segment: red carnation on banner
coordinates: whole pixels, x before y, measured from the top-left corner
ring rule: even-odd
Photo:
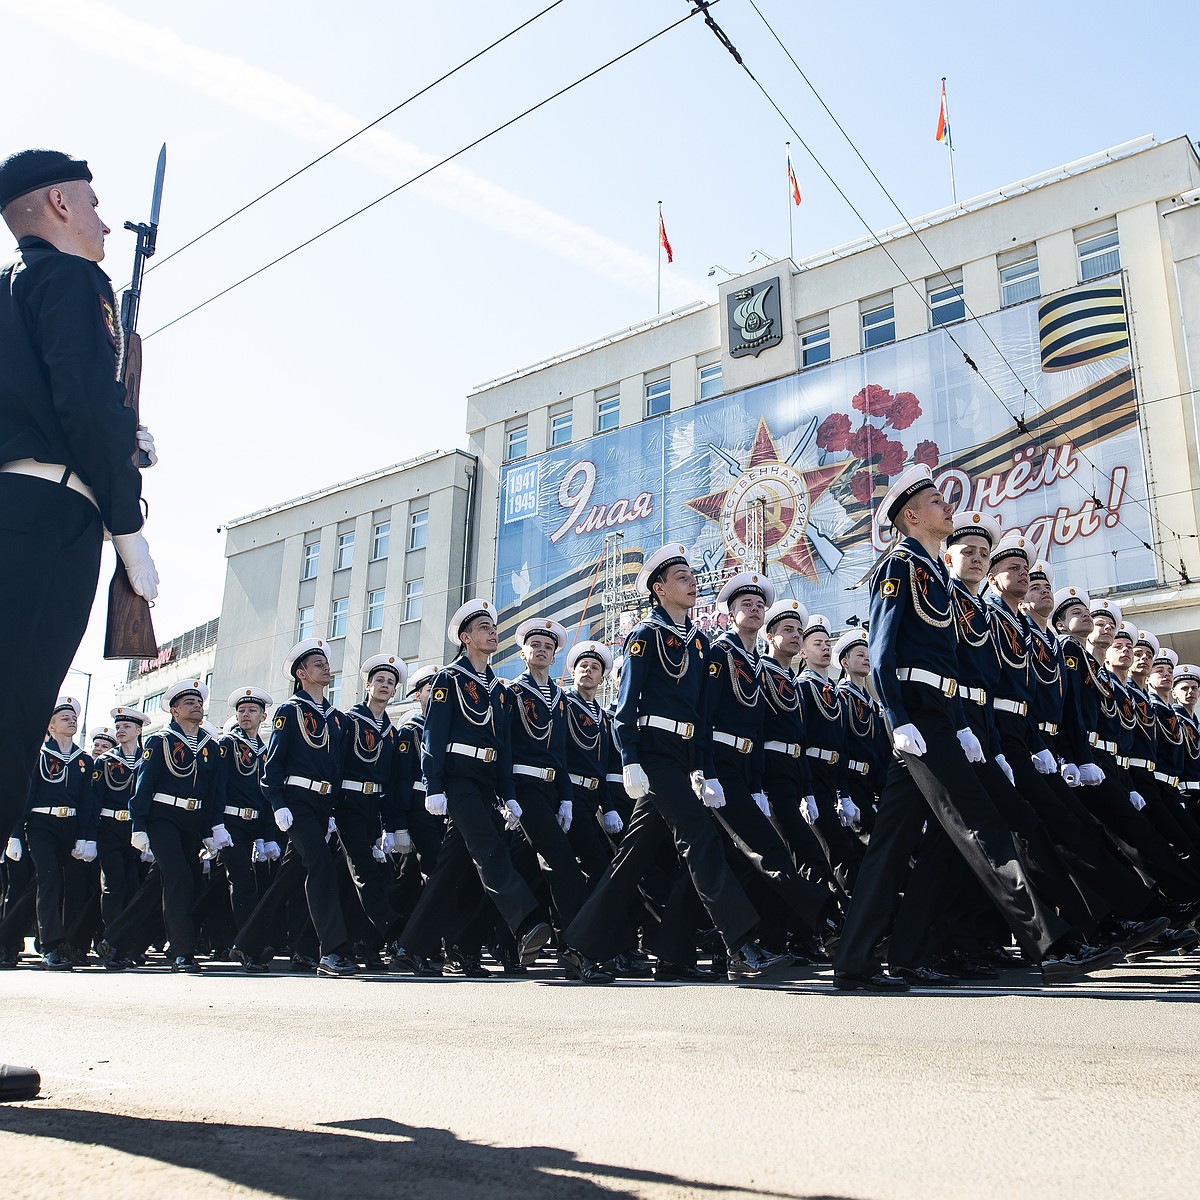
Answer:
[[[847,450],[852,432],[850,418],[844,413],[832,413],[819,425],[815,438],[817,446],[825,451],[838,452]]]
[[[867,416],[881,417],[886,418],[891,411],[896,399],[891,391],[877,384],[868,384],[853,397],[852,404],[853,408]]]
[[[853,457],[866,461],[881,453],[880,439],[888,440],[886,435],[880,430],[869,424],[863,423],[850,437],[847,441],[846,448]]]
[[[903,470],[906,459],[906,450],[901,442],[885,438],[882,439],[881,456],[877,467],[878,473],[890,477],[898,474]]]
[[[860,470],[853,475],[850,481],[850,488],[856,500],[861,504],[866,505],[870,504],[874,491],[874,482],[867,470]]]
[[[926,438],[918,444],[914,451],[912,456],[914,463],[926,465],[932,470],[938,466],[940,459],[940,450],[936,443]]]
[[[897,430],[904,430],[913,424],[922,414],[921,404],[917,396],[910,392],[901,392],[894,397],[893,403],[885,417],[885,423]]]

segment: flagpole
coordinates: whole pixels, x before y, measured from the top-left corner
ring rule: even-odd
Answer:
[[[659,227],[656,238],[657,246],[657,282],[656,305],[656,313],[661,313],[661,277],[662,255],[662,204],[661,199],[658,203]]]
[[[792,189],[792,170],[790,156],[790,141],[785,143],[788,170],[787,191],[787,203],[789,234],[789,257],[794,263],[793,217],[794,197]]]
[[[952,128],[950,124],[948,110],[948,99],[946,95],[946,77],[942,77],[943,93],[943,103],[947,132],[947,143],[949,170],[952,193],[952,203],[957,207],[957,197],[953,158],[953,147]]]

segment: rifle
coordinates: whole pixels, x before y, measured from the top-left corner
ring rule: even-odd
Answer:
[[[145,261],[154,255],[166,164],[166,147],[164,143],[158,156],[149,223],[125,222],[124,228],[137,234],[131,283],[122,296],[121,313],[123,356],[119,372],[126,389],[125,403],[139,417],[140,385],[142,362],[141,338],[136,329]],[[104,659],[153,658],[158,652],[149,603],[133,590],[119,555],[109,588],[107,622],[104,650]],[[132,458],[135,466],[141,470],[151,465],[145,453],[135,448]]]

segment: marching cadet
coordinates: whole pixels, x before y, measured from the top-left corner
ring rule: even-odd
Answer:
[[[460,650],[457,658],[434,677],[424,728],[422,763],[427,792],[424,806],[434,816],[447,816],[446,834],[432,874],[392,953],[392,966],[421,975],[441,974],[429,961],[444,940],[453,947],[471,915],[456,903],[458,894],[476,875],[514,936],[521,965],[531,965],[554,932],[540,916],[534,896],[514,866],[496,819],[498,809],[507,825],[518,823],[523,812],[515,799],[510,742],[511,702],[507,690],[488,664],[498,645],[494,608],[490,601],[474,598],[463,605],[452,615],[447,639]]]
[[[1070,927],[1042,902],[1029,883],[1009,829],[969,767],[970,758],[983,758],[978,739],[968,730],[956,695],[958,663],[948,577],[941,555],[941,542],[954,528],[952,509],[935,487],[929,468],[920,465],[902,472],[885,495],[879,515],[880,526],[895,528],[897,537],[870,576],[870,649],[875,687],[889,721],[896,752],[834,963],[834,984],[844,990],[907,991],[906,981],[881,971],[875,948],[887,929],[911,854],[930,815],[939,822],[1009,925],[1030,960],[1041,963],[1044,981],[1069,979],[1117,960],[1120,952],[1070,953],[1074,939]]]
[[[261,781],[267,746],[260,733],[268,707],[274,702],[271,695],[261,688],[246,686],[233,690],[227,701],[235,722],[231,730],[218,740],[223,752],[220,761],[216,803],[233,843],[218,851],[217,857],[227,876],[235,928],[240,929],[249,918],[258,900],[258,883],[253,864],[279,857],[280,847],[275,840],[275,827],[263,795]]]
[[[567,944],[597,961],[607,961],[622,949],[628,934],[625,920],[637,888],[667,837],[673,837],[696,891],[726,946],[729,978],[759,978],[784,972],[795,962],[790,956],[767,953],[753,936],[759,917],[728,865],[719,832],[708,810],[726,803],[718,790],[704,780],[707,733],[701,722],[707,676],[707,649],[704,636],[688,619],[698,591],[684,546],[670,543],[646,558],[637,578],[637,587],[654,602],[650,617],[629,634],[615,721],[623,765],[624,789],[636,804],[614,861],[567,932]],[[660,953],[660,964],[671,959]]]
[[[194,957],[196,933],[193,911],[198,881],[198,856],[202,845],[212,853],[232,844],[221,813],[216,811],[216,779],[223,750],[201,727],[209,688],[198,680],[182,680],[167,688],[159,707],[170,714],[169,724],[146,737],[141,766],[130,805],[133,847],[140,852],[152,851],[162,880],[162,911],[170,946],[171,971],[198,975],[200,968]],[[109,936],[119,959],[128,957]]]
[[[1182,664],[1173,670],[1173,684],[1174,710],[1178,715],[1183,738],[1181,767],[1179,788],[1190,811],[1195,815],[1197,811],[1196,801],[1200,790],[1200,724],[1195,713],[1196,704],[1200,696],[1200,667],[1194,664]]]
[[[1182,723],[1175,709],[1173,696],[1174,672],[1178,664],[1178,655],[1172,648],[1160,647],[1154,652],[1147,680],[1149,698],[1156,722],[1156,766],[1154,777],[1164,795],[1172,805],[1184,807],[1180,787],[1180,781],[1184,768],[1184,739]]]
[[[444,836],[445,818],[432,815],[425,808],[426,787],[422,767],[422,740],[433,680],[442,668],[436,665],[428,665],[410,673],[406,690],[407,698],[416,700],[418,708],[407,715],[398,728],[392,778],[388,786],[389,802],[398,814],[406,812],[406,823],[415,853],[401,856],[400,879],[401,896],[412,898],[403,902],[402,909],[409,916],[421,886],[421,876],[431,874]]]
[[[873,828],[878,798],[883,786],[891,756],[891,747],[880,707],[869,691],[870,663],[867,631],[860,627],[845,631],[834,645],[833,656],[842,672],[838,685],[838,694],[844,711],[848,738],[847,765],[847,784],[850,797],[859,811],[854,825],[865,838]]]
[[[73,953],[67,943],[67,927],[73,922],[84,893],[85,877],[77,868],[77,860],[90,863],[97,857],[97,816],[91,793],[92,758],[74,743],[81,707],[79,701],[69,696],[59,696],[51,716],[47,736],[40,751],[28,796],[24,840],[32,859],[37,881],[36,914],[39,946],[44,967],[53,970],[71,970]]]

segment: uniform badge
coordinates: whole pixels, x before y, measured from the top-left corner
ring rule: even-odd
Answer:
[[[277,716],[274,722],[274,728],[278,730],[284,728],[285,724],[285,719],[281,716]]]
[[[881,598],[890,598],[896,596],[898,592],[898,582],[892,579],[884,579],[881,585]]]
[[[634,640],[630,645],[628,654],[632,657],[640,657],[644,653],[645,645],[641,640]]]
[[[447,698],[447,689],[443,687],[435,690],[433,694],[433,700],[436,702],[444,702]]]
[[[1078,660],[1074,657],[1066,657],[1065,660],[1067,666],[1072,669],[1076,669],[1078,666]]]
[[[148,748],[143,751],[143,760],[149,760],[151,757],[151,750]]]
[[[117,325],[116,316],[112,304],[106,296],[101,293],[98,297],[103,322],[108,339],[114,348],[117,346]]]
[[[709,671],[710,677],[717,678],[720,673],[720,665],[716,661],[709,664]]]
[[[101,773],[99,770],[95,770],[92,775],[93,781],[99,780]]]

